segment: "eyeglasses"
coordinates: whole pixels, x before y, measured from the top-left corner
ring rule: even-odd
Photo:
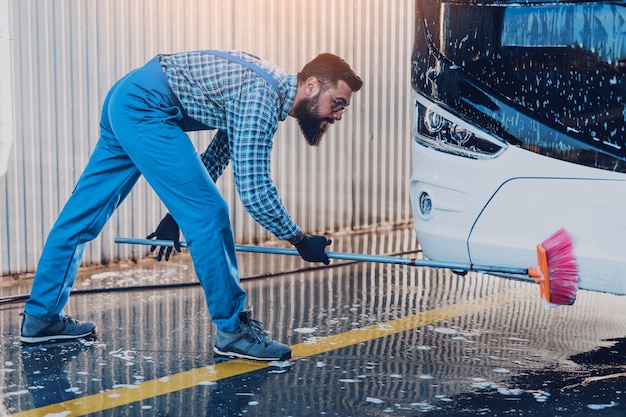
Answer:
[[[320,83],[328,93],[331,97],[333,100],[333,104],[331,108],[331,109],[333,113],[338,112],[344,113],[348,110],[348,106],[344,104],[332,95],[324,83]]]

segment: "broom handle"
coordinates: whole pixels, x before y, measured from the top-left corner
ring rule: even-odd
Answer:
[[[442,262],[438,261],[405,257],[377,255],[362,254],[326,251],[328,258],[343,260],[389,264],[414,266],[421,267],[444,268],[463,271],[476,271],[492,273],[501,273],[528,276],[530,270],[522,268],[482,265],[452,262]],[[243,252],[298,256],[300,256],[296,249],[264,247],[260,246],[239,245],[235,245],[236,251]],[[173,241],[169,240],[156,240],[132,238],[116,237],[114,242],[125,244],[137,244],[144,245],[174,247]],[[180,247],[187,248],[186,242],[180,242]],[[527,280],[535,281],[529,276]]]

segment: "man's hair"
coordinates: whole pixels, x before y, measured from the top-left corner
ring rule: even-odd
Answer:
[[[323,83],[328,83],[336,87],[337,81],[342,80],[347,83],[353,92],[360,90],[363,84],[361,79],[342,58],[330,53],[322,53],[306,64],[298,74],[298,84],[304,83],[311,76],[315,77]]]

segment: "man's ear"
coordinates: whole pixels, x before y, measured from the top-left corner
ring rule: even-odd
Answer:
[[[318,77],[311,76],[305,81],[304,86],[304,90],[307,95],[307,96],[311,97],[316,96],[319,92],[321,88],[320,85],[320,81],[316,78]]]

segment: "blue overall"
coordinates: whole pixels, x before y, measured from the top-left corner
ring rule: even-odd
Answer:
[[[85,243],[97,237],[107,221],[131,190],[142,174],[180,226],[191,254],[196,274],[203,288],[211,317],[218,329],[229,332],[237,329],[239,325],[238,313],[244,310],[247,294],[241,287],[228,206],[208,173],[185,131],[201,129],[203,125],[187,116],[171,89],[161,68],[157,57],[142,67],[131,72],[114,85],[104,101],[100,125],[101,135],[90,159],[76,186],[48,236],[35,276],[30,297],[25,306],[25,313],[46,320],[56,320],[64,316],[64,310],[82,258]]]

